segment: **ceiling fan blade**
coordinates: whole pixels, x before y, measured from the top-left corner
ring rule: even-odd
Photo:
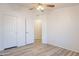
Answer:
[[[47,5],[47,7],[55,7],[55,5]]]

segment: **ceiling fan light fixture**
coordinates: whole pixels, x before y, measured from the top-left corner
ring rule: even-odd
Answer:
[[[42,11],[40,10],[44,10],[44,9],[40,4],[37,8],[37,10]]]

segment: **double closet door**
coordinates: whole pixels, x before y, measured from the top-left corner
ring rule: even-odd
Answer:
[[[16,46],[22,46],[28,44],[34,43],[34,18],[32,18],[32,17],[27,15],[26,17],[19,17],[18,15],[18,17],[10,15],[3,15],[1,22],[2,24],[1,30],[2,28],[2,32],[1,36],[2,34],[2,39],[0,39],[1,42],[2,40],[1,46],[4,48],[2,49],[10,48]]]
[[[12,47],[17,46],[17,39],[16,34],[17,36],[16,32],[17,34],[16,25],[16,20],[17,20],[15,16],[5,15],[3,15],[3,20],[2,21],[3,25],[2,23],[3,27],[3,31],[2,29],[3,35],[3,46],[4,48],[8,48]]]

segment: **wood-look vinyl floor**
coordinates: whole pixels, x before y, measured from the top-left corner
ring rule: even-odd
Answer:
[[[0,52],[0,55],[5,56],[79,56],[79,53],[65,49],[55,46],[46,44],[28,44],[30,45],[21,46],[23,47],[14,48],[6,50]]]

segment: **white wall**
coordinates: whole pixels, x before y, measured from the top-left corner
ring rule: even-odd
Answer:
[[[3,48],[2,45],[3,47],[2,42],[3,42],[2,39],[2,15],[0,15],[0,50],[4,49]]]
[[[75,51],[78,51],[79,53],[79,45],[78,47],[79,43],[79,6],[73,6],[73,7],[59,8],[61,9],[54,10],[50,13],[49,18],[47,21],[47,25],[48,35],[48,43],[54,45],[62,47],[68,49]]]

